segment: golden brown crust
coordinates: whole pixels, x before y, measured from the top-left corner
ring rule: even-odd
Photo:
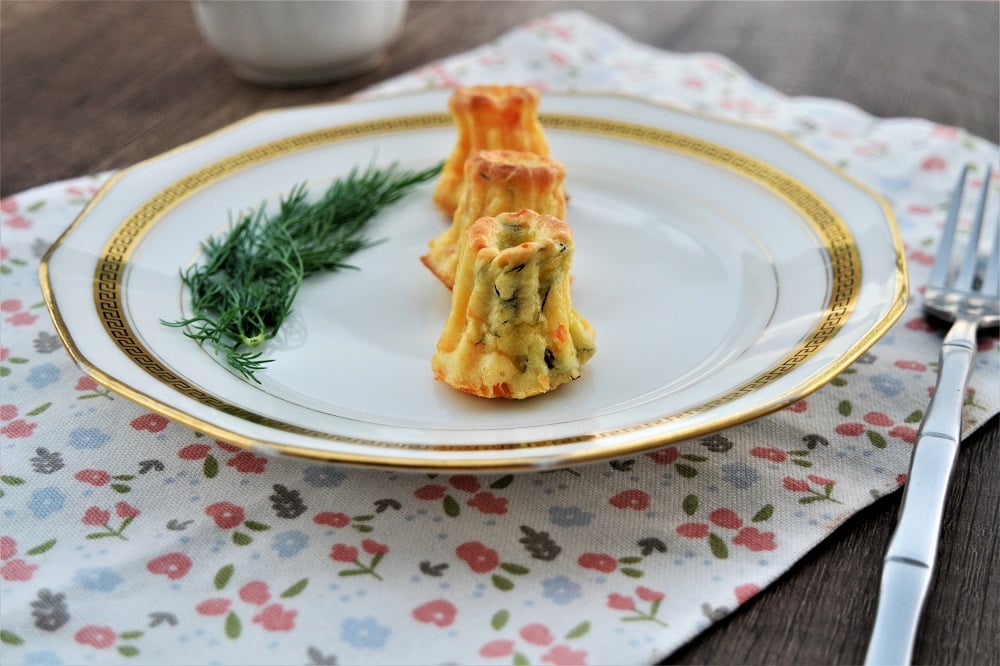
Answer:
[[[564,188],[565,168],[560,162],[532,153],[508,150],[489,150],[475,152],[465,163],[465,174],[461,196],[450,227],[429,243],[429,252],[420,259],[448,288],[453,288],[456,270],[460,260],[465,230],[479,218],[524,209],[532,209],[539,213],[565,218],[566,200]]]
[[[548,145],[537,117],[540,96],[537,90],[525,86],[507,85],[486,85],[457,88],[449,99],[449,109],[455,122],[458,136],[455,146],[445,164],[434,194],[434,201],[448,217],[453,216],[458,205],[464,174],[464,165],[469,156],[480,150],[507,149],[535,153],[542,156],[549,156]]]
[[[523,398],[543,393],[580,376],[580,368],[595,352],[592,327],[571,307],[569,273],[574,249],[570,226],[554,216],[525,210],[480,218],[468,228],[452,297],[452,308],[431,362],[435,377],[458,390],[484,397]]]

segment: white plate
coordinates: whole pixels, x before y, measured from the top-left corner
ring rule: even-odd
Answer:
[[[430,201],[430,183],[372,223],[371,235],[386,241],[351,258],[360,269],[307,279],[286,329],[263,352],[275,360],[254,384],[242,379],[163,320],[183,319],[186,305],[178,270],[195,260],[201,240],[226,228],[231,213],[272,202],[305,180],[316,192],[354,166],[397,161],[405,168],[424,168],[445,159],[455,140],[442,91],[379,100],[297,108],[261,114],[116,175],[42,261],[41,282],[57,330],[73,357],[101,383],[150,409],[204,433],[240,445],[336,462],[405,469],[486,471],[536,469],[632,454],[737,424],[791,404],[833,378],[883,335],[904,310],[907,290],[901,242],[887,205],[873,193],[778,134],[618,96],[546,94],[541,109],[552,156],[567,165],[568,213],[575,240],[573,304],[596,328],[598,350],[579,381],[524,401],[488,400],[462,394],[433,379],[429,361],[450,307],[450,295],[417,259],[447,223]]]

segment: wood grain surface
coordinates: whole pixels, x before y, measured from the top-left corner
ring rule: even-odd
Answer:
[[[581,9],[654,46],[673,51],[722,53],[760,80],[785,93],[839,98],[879,116],[913,116],[962,127],[994,142],[998,141],[1000,6],[994,2],[411,2],[404,34],[377,72],[320,88],[262,89],[238,81],[199,36],[186,2],[0,2],[0,193],[5,196],[51,181],[128,166],[264,109],[335,100],[383,79],[483,43],[530,18],[556,10]],[[897,492],[852,518],[765,592],[668,658],[670,664],[854,664],[862,661],[873,617],[881,558],[888,541],[900,497]],[[995,417],[964,445],[948,504],[938,572],[916,649],[916,664],[1000,664],[1000,483],[1000,421]]]

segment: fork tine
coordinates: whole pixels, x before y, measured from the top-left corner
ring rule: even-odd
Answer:
[[[945,225],[928,281],[928,286],[939,287],[944,287],[947,281],[950,258],[958,215],[968,168],[966,164],[962,169],[951,199]]]
[[[982,293],[988,296],[1000,297],[1000,263],[1000,210],[997,213],[997,223],[994,228],[993,233],[993,241],[991,251],[986,257],[986,270],[983,277],[981,287]]]
[[[992,173],[992,168],[988,167],[984,179],[978,203],[976,215],[973,221],[973,226],[970,231],[962,262],[954,285],[954,289],[966,290],[972,288],[977,268],[977,257],[987,197],[989,192]]]

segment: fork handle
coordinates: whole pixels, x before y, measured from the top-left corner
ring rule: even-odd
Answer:
[[[947,491],[959,448],[964,395],[976,349],[976,323],[960,319],[952,326],[941,349],[939,372],[934,394],[923,420],[914,449],[896,527],[885,556],[875,622],[865,661],[868,665],[910,664],[919,619],[931,585]]]

